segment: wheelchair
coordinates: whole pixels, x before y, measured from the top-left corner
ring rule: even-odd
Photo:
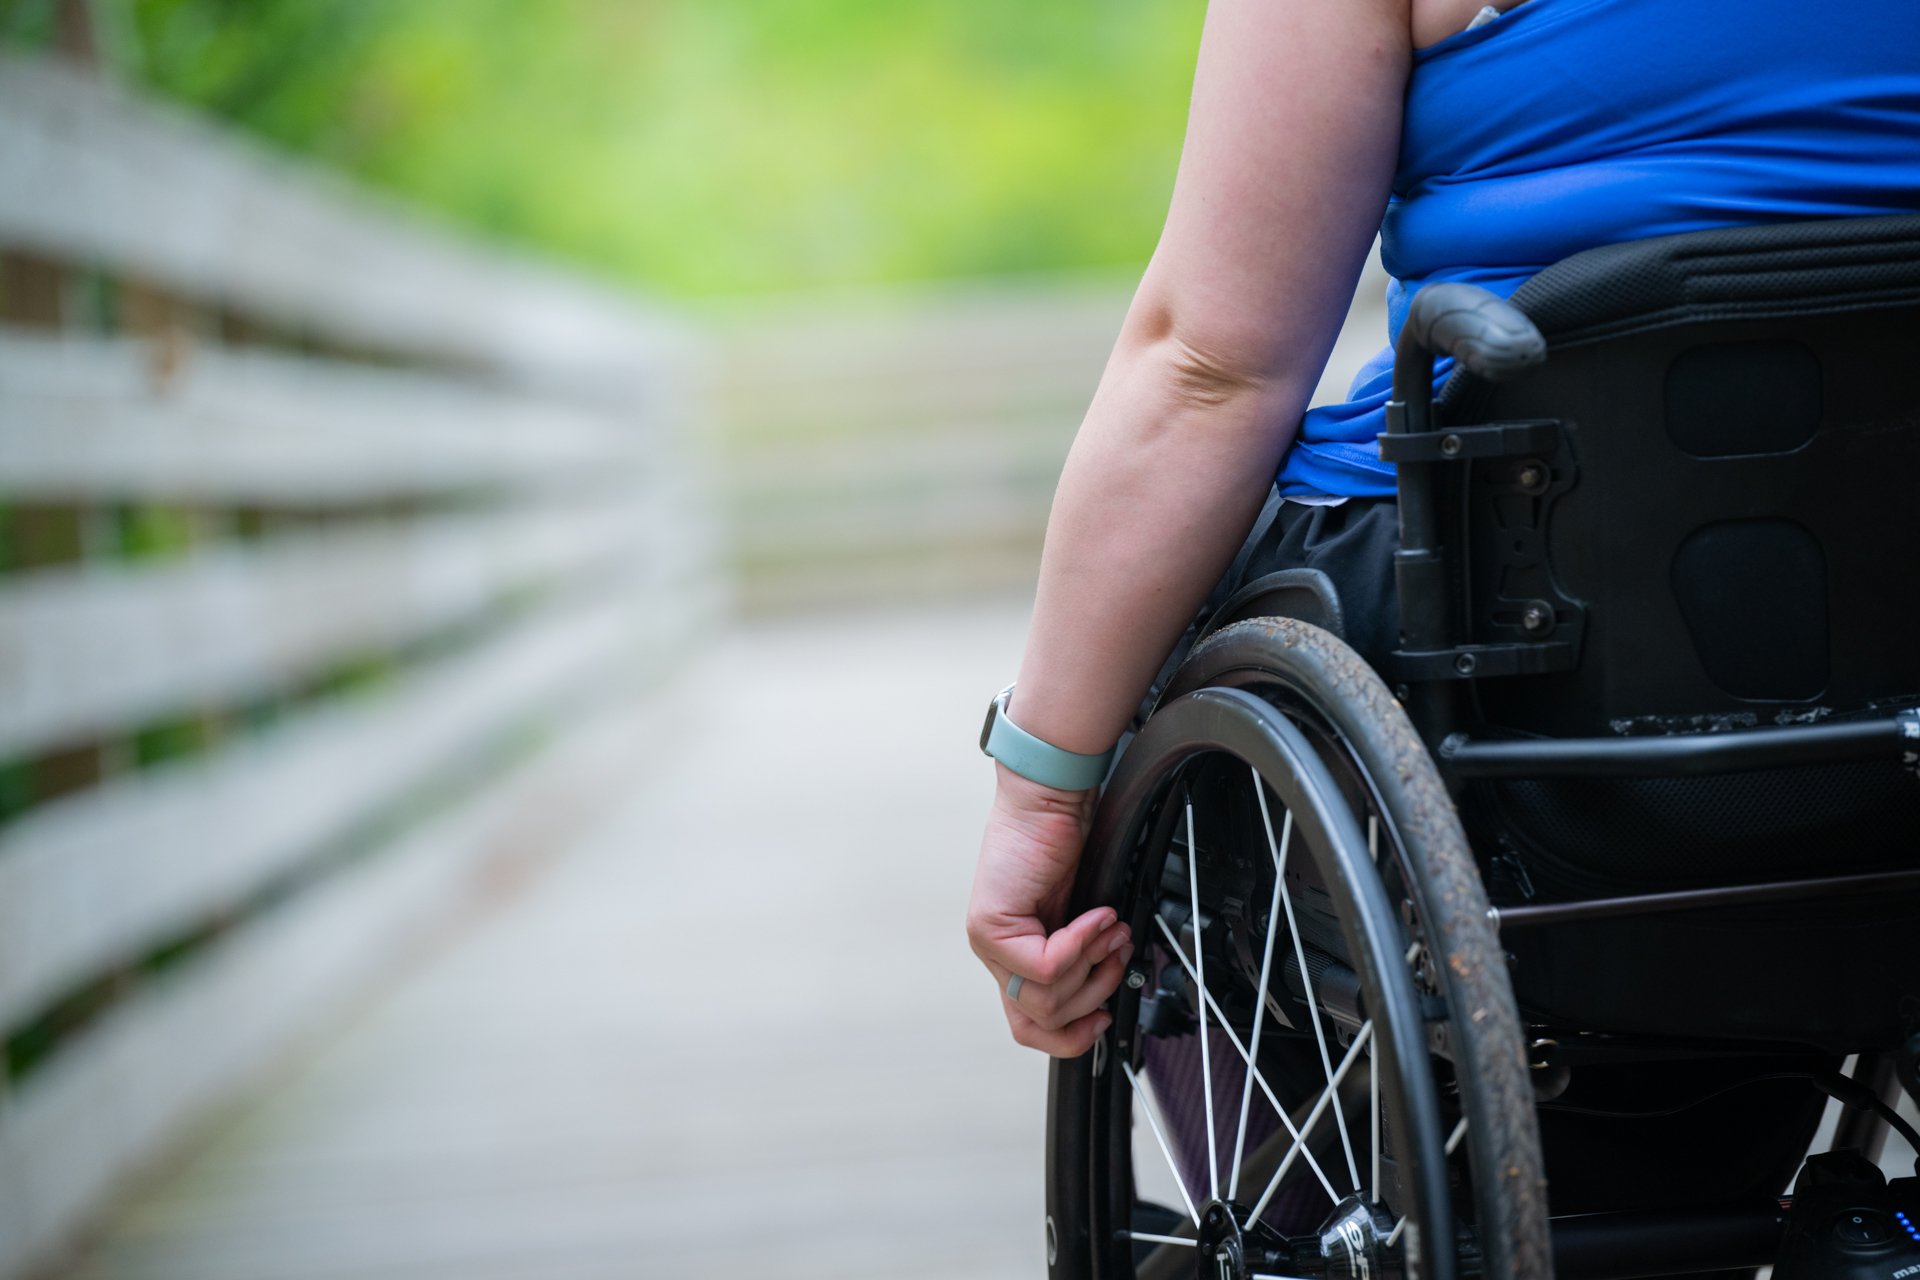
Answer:
[[[1433,285],[1416,296],[1398,343],[1383,457],[1397,463],[1399,647],[1371,664],[1343,642],[1339,587],[1309,568],[1251,582],[1216,613],[1119,758],[1099,803],[1070,911],[1114,905],[1138,942],[1108,1030],[1088,1055],[1051,1066],[1045,1241],[1051,1277],[1617,1278],[1679,1274],[1920,1277],[1920,1177],[1886,1180],[1874,1163],[1903,1089],[1920,1101],[1920,617],[1920,401],[1908,376],[1920,347],[1920,215],[1715,230],[1597,248],[1552,265],[1505,302],[1470,285]],[[1830,1098],[1842,1104],[1832,1150],[1807,1154]],[[1456,362],[1436,398],[1435,357]]]

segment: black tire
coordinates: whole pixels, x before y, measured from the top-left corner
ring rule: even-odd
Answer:
[[[1457,1227],[1490,1280],[1547,1280],[1551,1273],[1544,1184],[1524,1040],[1484,891],[1448,796],[1418,735],[1375,673],[1332,634],[1288,619],[1257,619],[1228,627],[1196,646],[1110,781],[1083,858],[1074,911],[1108,903],[1134,924],[1136,978],[1113,999],[1114,1024],[1092,1055],[1053,1065],[1048,1115],[1048,1250],[1053,1277],[1194,1275],[1194,1245],[1142,1245],[1132,1233],[1191,1237],[1187,1205],[1157,1206],[1137,1199],[1131,1151],[1137,1069],[1150,1051],[1178,1042],[1185,1014],[1214,1011],[1204,1046],[1224,1038],[1238,1055],[1259,1038],[1265,1008],[1292,1026],[1258,1045],[1258,1081],[1289,1109],[1324,1091],[1319,1113],[1341,1112],[1343,1091],[1325,1087],[1340,1031],[1363,1039],[1377,1069],[1381,1142],[1343,1140],[1339,1179],[1315,1167],[1316,1195],[1356,1184],[1339,1206],[1357,1225],[1371,1271],[1447,1280],[1458,1274]],[[1244,1257],[1232,1275],[1341,1273],[1333,1238],[1311,1259],[1300,1228],[1250,1222],[1250,1196],[1201,1209],[1193,1184],[1193,1216],[1208,1219],[1205,1247]],[[1279,1152],[1308,1147],[1291,1167],[1317,1166],[1314,1141],[1297,1145],[1283,1132],[1242,1162],[1265,1178]],[[1271,833],[1284,818],[1312,856],[1293,860]],[[1183,817],[1197,809],[1219,834],[1182,843]],[[1219,966],[1217,1002],[1192,995],[1208,963]],[[1268,926],[1256,913],[1267,892],[1295,927]],[[1351,1148],[1358,1144],[1389,1173],[1362,1179]],[[1160,1142],[1180,1188],[1194,1175]],[[1272,969],[1283,937],[1299,962]],[[1465,1138],[1457,1155],[1443,1154],[1462,1120]],[[1188,877],[1191,906],[1168,889]],[[1206,1149],[1206,1168],[1218,1171],[1216,1146]],[[1317,1059],[1300,1024],[1314,1025]],[[1250,1127],[1243,1107],[1235,1147]]]

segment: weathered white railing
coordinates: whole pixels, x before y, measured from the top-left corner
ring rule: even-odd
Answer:
[[[0,65],[0,155],[8,181],[0,184],[0,225],[11,248],[36,249],[71,261],[116,264],[189,298],[384,352],[480,365],[573,386],[581,380],[631,385],[633,368],[658,361],[673,338],[672,326],[606,291],[447,237],[426,220],[349,188],[338,179],[245,145],[184,113],[168,110],[52,64],[8,58]]]
[[[627,485],[569,501],[559,497],[491,512],[360,522],[390,526],[281,535],[256,545],[216,547],[164,564],[53,569],[27,575],[0,594],[0,756],[22,756],[39,747],[111,735],[114,730],[200,707],[241,705],[270,694],[292,674],[324,670],[329,662],[389,651],[475,614],[512,591],[596,574],[635,559],[636,547],[671,537]]]
[[[1099,278],[1039,285],[987,285],[885,292],[862,298],[802,298],[719,320],[711,400],[725,429],[728,521],[744,604],[765,609],[1000,587],[1029,583],[1054,479],[1125,311],[1127,281]]]
[[[716,606],[707,519],[684,449],[689,344],[675,324],[603,289],[475,247],[209,125],[57,65],[0,57],[0,259],[45,296],[0,296],[0,530],[58,526],[66,544],[0,572],[0,782],[11,788],[0,834],[0,1278],[47,1264],[123,1179],[327,1020],[468,899],[491,860],[535,846],[621,772],[590,712],[666,671]],[[191,532],[164,547],[130,549],[120,531],[157,510]],[[119,319],[67,305],[82,282],[126,295]]]
[[[860,298],[804,298],[779,307],[761,306],[717,326],[712,401],[725,427],[729,521],[744,602],[758,608],[1031,586],[1054,481],[1121,325],[1133,280],[1093,277],[883,291]],[[1375,260],[1363,280],[1315,400],[1340,399],[1356,369],[1385,342],[1384,276]]]
[[[429,495],[489,487],[529,488],[551,482],[572,483],[606,466],[643,467],[656,424],[646,416],[619,417],[494,386],[418,372],[350,367],[262,352],[194,348],[177,367],[159,372],[167,351],[146,340],[0,335],[0,488],[11,494],[116,497],[134,493],[153,500],[297,503]]]

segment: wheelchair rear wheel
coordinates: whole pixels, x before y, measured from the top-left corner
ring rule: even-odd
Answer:
[[[1551,1276],[1544,1185],[1520,1025],[1484,893],[1448,798],[1419,737],[1372,670],[1330,633],[1285,619],[1260,619],[1227,628],[1196,647],[1110,781],[1083,858],[1075,910],[1106,902],[1131,921],[1138,948],[1127,982],[1113,1000],[1114,1023],[1089,1056],[1053,1064],[1048,1117],[1048,1251],[1052,1276],[1407,1276],[1452,1280],[1464,1267],[1500,1280]]]

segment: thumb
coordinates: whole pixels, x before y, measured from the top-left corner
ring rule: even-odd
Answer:
[[[1088,911],[1049,935],[1036,933],[1001,939],[993,957],[1009,970],[1037,983],[1051,985],[1088,957],[1088,950],[1095,940],[1117,921],[1117,914],[1112,908],[1101,907]]]

